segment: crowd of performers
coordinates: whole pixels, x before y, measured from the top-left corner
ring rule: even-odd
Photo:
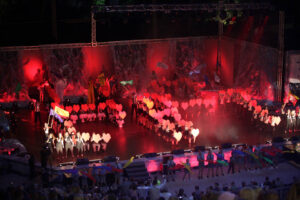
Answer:
[[[257,101],[252,99],[249,95],[243,92],[236,90],[230,90],[231,95],[227,94],[229,90],[220,92],[219,91],[220,99],[220,105],[226,107],[235,111],[235,112],[241,120],[250,121],[253,126],[257,128],[261,131],[272,133],[294,133],[300,130],[300,114],[299,107],[295,107],[296,102],[290,102],[286,99],[283,105],[274,106],[263,105],[265,104],[259,105]],[[241,106],[235,106],[239,104]],[[231,104],[235,104],[234,106]]]
[[[51,153],[56,153],[56,159],[61,160],[70,157],[74,158],[74,152],[76,153],[76,157],[82,157],[91,150],[94,152],[105,152],[109,141],[111,137],[109,133],[104,133],[100,134],[94,132],[91,134],[87,132],[77,132],[75,128],[70,121],[65,121],[65,126],[56,133],[53,128],[51,128],[46,122],[44,126],[44,131],[46,139],[46,144],[49,149]]]
[[[104,102],[100,102],[97,107],[95,104],[80,104],[82,105],[74,104],[73,106],[69,105],[64,107],[70,114],[70,119],[74,125],[75,124],[79,122],[82,123],[88,122],[95,121],[98,119],[100,121],[107,120],[116,125],[120,127],[122,127],[124,123],[124,120],[126,116],[126,112],[123,109],[123,108],[122,104],[117,104],[113,99],[109,99]]]
[[[283,152],[279,149],[274,147],[268,147],[252,146],[244,145],[242,146],[238,146],[232,149],[230,156],[228,160],[225,159],[223,150],[220,148],[217,152],[210,149],[206,150],[204,149],[197,151],[197,161],[198,165],[196,165],[198,168],[198,179],[202,179],[206,176],[207,178],[217,176],[223,176],[226,174],[232,174],[241,172],[241,170],[247,171],[261,169],[265,167],[276,167],[280,156]],[[173,156],[169,156],[167,160],[162,163],[161,167],[161,171],[167,176],[167,180],[174,180],[174,174],[177,169],[183,168],[184,170],[183,181],[187,176],[190,180],[191,167],[190,158],[187,158],[185,163],[174,163]]]
[[[204,120],[213,120],[216,114],[220,115],[225,114],[225,116],[232,115],[232,117],[243,122],[247,122],[249,127],[260,131],[265,134],[292,133],[300,130],[300,109],[293,109],[285,104],[281,107],[280,105],[266,104],[256,100],[253,98],[243,90],[232,89],[213,92],[217,94],[209,101],[205,98],[212,98],[213,95],[203,95],[189,101],[180,103],[176,101],[173,101],[171,95],[169,94],[162,95],[154,93],[146,93],[134,97],[134,102],[132,106],[132,117],[136,118],[137,123],[154,132],[159,136],[161,136],[165,141],[176,145],[182,138],[188,140],[189,143],[194,143],[196,138],[199,134],[199,130],[194,126],[193,121],[204,116]]]

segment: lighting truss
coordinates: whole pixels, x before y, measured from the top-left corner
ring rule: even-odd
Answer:
[[[92,12],[95,13],[116,13],[145,12],[163,12],[168,13],[174,11],[203,11],[212,12],[220,9],[223,10],[234,10],[238,11],[245,10],[272,10],[275,8],[269,3],[239,3],[225,4],[211,3],[209,4],[160,4],[162,5],[156,4],[152,4],[130,5],[125,5],[103,6],[93,6],[92,8]]]

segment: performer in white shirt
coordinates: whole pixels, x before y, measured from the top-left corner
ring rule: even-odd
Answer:
[[[99,134],[95,134],[94,131],[91,138],[92,145],[93,147],[93,151],[95,152],[99,152],[100,150],[101,145],[100,147],[100,141],[102,140],[101,136]]]
[[[71,137],[68,133],[67,131],[65,134],[65,139],[64,137],[65,143],[65,148],[66,158],[68,154],[69,149],[71,152],[72,157],[74,157],[73,151],[74,143]]]
[[[61,132],[60,134],[59,132],[58,138],[56,138],[56,144],[55,146],[58,157],[60,156],[61,153],[63,157],[64,142],[64,139]]]
[[[79,157],[80,155],[83,156],[84,150],[84,142],[82,137],[80,133],[81,132],[77,132],[76,143],[76,147],[78,155]]]

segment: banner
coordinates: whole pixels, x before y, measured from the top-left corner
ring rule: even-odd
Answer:
[[[59,123],[63,123],[64,120],[51,108],[50,111],[49,116],[53,116],[61,122]]]
[[[56,113],[61,116],[67,118],[69,117],[69,112],[63,109],[58,107],[59,106],[55,106],[55,111],[54,109],[55,113]]]

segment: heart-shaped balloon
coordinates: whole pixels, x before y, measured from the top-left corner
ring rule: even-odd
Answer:
[[[66,106],[65,109],[67,111],[70,113],[72,112],[72,106]]]
[[[82,137],[85,142],[89,141],[90,137],[90,134],[86,132],[83,132],[82,135]]]
[[[191,134],[192,134],[194,138],[194,143],[196,138],[199,134],[199,129],[192,129]]]
[[[200,106],[201,106],[202,102],[202,98],[201,100],[200,98],[196,100],[197,105]]]
[[[194,99],[190,99],[189,101],[189,105],[192,107],[196,104],[196,100]]]
[[[153,108],[154,104],[153,101],[148,101],[146,104],[149,110]]]
[[[72,126],[73,125],[71,121],[70,120],[66,120],[65,122],[64,120],[64,126],[68,128]]]
[[[186,124],[187,127],[190,128],[193,126],[193,122],[191,121],[187,121]]]
[[[175,124],[174,123],[170,123],[168,127],[169,129],[169,130],[173,131],[175,128]]]
[[[121,119],[125,119],[126,115],[126,112],[124,111],[120,112],[119,111],[119,115]]]
[[[171,94],[165,94],[165,98],[169,100],[172,98]]]
[[[77,119],[78,121],[78,116],[76,115],[71,115],[70,118],[73,122],[73,124],[76,123]]]
[[[122,104],[116,104],[116,110],[118,111],[122,111]]]
[[[98,134],[93,134],[92,139],[94,142],[99,143],[99,141],[103,138],[101,138],[100,134],[96,133]]]
[[[106,108],[106,104],[104,103],[99,103],[98,108],[98,109],[103,110]]]
[[[172,105],[172,102],[170,101],[164,101],[164,103],[169,109]]]
[[[95,108],[95,104],[89,104],[88,106],[90,110],[94,111],[96,107]]]
[[[169,109],[164,109],[164,113],[166,116],[170,116],[171,112],[171,110]]]
[[[180,132],[176,132],[176,130],[173,134],[173,137],[176,139],[177,143],[181,140],[182,136],[182,133]]]
[[[179,122],[181,119],[181,114],[178,113],[174,115],[174,118],[176,122]]]
[[[180,104],[176,101],[173,101],[172,104],[173,107],[177,108],[179,105]]]
[[[81,108],[83,111],[87,111],[88,109],[88,105],[87,104],[83,104],[82,103]]]
[[[156,110],[152,109],[150,111],[149,109],[149,114],[151,117],[155,117],[156,113]]]
[[[80,106],[78,105],[73,105],[73,110],[76,112],[78,112],[80,108]]]
[[[164,113],[161,111],[160,111],[155,114],[155,118],[160,121],[162,120]]]
[[[122,128],[124,123],[124,120],[117,120],[117,121],[119,128]]]
[[[104,143],[108,143],[110,141],[111,137],[112,136],[108,133],[103,133],[102,135],[102,139],[106,142]]]
[[[178,113],[178,111],[177,107],[172,107],[171,110],[171,114],[174,115]]]
[[[182,109],[185,110],[188,108],[188,103],[186,102],[182,102],[181,105]]]

